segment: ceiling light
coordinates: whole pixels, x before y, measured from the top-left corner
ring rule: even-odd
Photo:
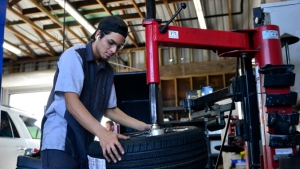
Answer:
[[[4,41],[3,45],[3,49],[4,48],[18,55],[21,54],[21,50],[18,48]]]
[[[200,0],[193,0],[194,4],[198,19],[199,25],[201,29],[207,29],[207,27],[205,21],[203,12],[202,7]]]
[[[63,9],[64,7],[66,11],[80,24],[92,34],[96,31],[95,27],[90,24],[76,9],[74,9],[72,5],[66,0],[55,0]]]

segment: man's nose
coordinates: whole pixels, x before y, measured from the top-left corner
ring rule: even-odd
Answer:
[[[114,44],[111,48],[112,52],[115,53],[118,51],[118,47],[115,45]]]

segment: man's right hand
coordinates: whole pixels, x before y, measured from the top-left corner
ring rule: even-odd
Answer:
[[[123,154],[125,153],[123,148],[118,139],[128,140],[131,137],[118,134],[107,131],[100,136],[102,137],[99,137],[100,143],[100,147],[101,145],[103,155],[108,162],[112,161],[111,160],[115,163],[118,161],[121,161],[121,157],[119,153]]]

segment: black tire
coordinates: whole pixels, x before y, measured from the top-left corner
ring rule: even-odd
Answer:
[[[167,129],[165,134],[157,136],[146,137],[144,133],[140,132],[130,133],[131,137],[130,140],[120,140],[126,154],[122,155],[122,160],[116,163],[106,163],[106,168],[122,168],[127,169],[132,168],[139,169],[143,168],[147,168],[151,169],[156,168],[162,169],[167,168],[181,168],[188,169],[186,168],[204,169],[207,163],[207,148],[205,139],[205,135],[202,130],[196,127],[188,126],[182,127],[172,127]],[[104,159],[101,148],[98,141],[94,141],[89,147],[88,151],[88,155],[95,158]]]

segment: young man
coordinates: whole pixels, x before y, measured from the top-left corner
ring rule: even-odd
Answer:
[[[106,126],[105,126],[108,131],[114,132],[114,123],[111,121],[107,121],[106,124]]]
[[[111,161],[116,162],[121,160],[121,155],[117,152],[125,153],[123,148],[117,139],[129,139],[129,137],[122,135],[110,132],[99,123],[103,115],[112,120],[122,125],[141,131],[150,129],[151,125],[145,123],[128,116],[117,107],[115,91],[113,83],[113,71],[107,60],[111,57],[123,47],[128,31],[127,25],[119,18],[115,16],[110,16],[101,20],[96,31],[92,36],[92,41],[85,45],[75,46],[65,51],[61,56],[58,62],[58,68],[55,75],[53,88],[49,98],[44,118],[42,124],[42,135],[41,147],[42,165],[43,169],[58,168],[64,168],[69,169],[78,168],[83,169],[88,167],[86,151],[89,145],[94,139],[95,136],[99,138],[100,144],[102,148],[104,156],[109,163]]]

